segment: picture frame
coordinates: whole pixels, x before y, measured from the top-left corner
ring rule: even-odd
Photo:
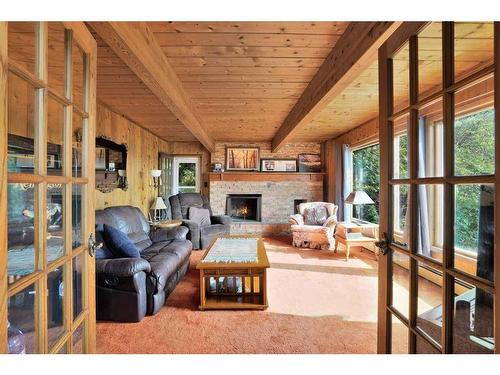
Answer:
[[[260,167],[260,147],[226,147],[226,171],[259,171]]]
[[[297,159],[261,159],[261,172],[297,172]]]
[[[298,154],[298,166],[299,172],[308,172],[317,173],[322,171],[322,163],[320,154]]]

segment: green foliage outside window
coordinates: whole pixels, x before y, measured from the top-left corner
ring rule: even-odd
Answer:
[[[455,176],[475,175],[494,174],[494,109],[483,111],[455,119],[454,136]],[[376,205],[366,205],[355,207],[353,211],[353,216],[360,219],[375,223],[379,223],[379,145],[374,145],[353,152],[353,190],[364,190],[374,201]],[[455,192],[455,246],[464,249],[477,251],[479,227],[480,185],[476,184],[469,185],[457,185]],[[408,140],[406,135],[400,135],[399,140],[399,175],[403,177],[408,176]],[[404,229],[408,198],[408,185],[401,185],[399,196],[399,229]]]
[[[494,174],[494,109],[484,111],[455,119],[454,135],[455,155],[455,175],[461,176],[468,175]],[[476,251],[478,242],[480,198],[480,185],[457,185],[455,189],[455,247]]]
[[[379,144],[353,151],[353,190],[362,190],[366,192],[375,203],[371,205],[362,205],[354,206],[353,211],[353,216],[362,220],[374,223],[379,223],[379,185],[380,181],[379,166]]]
[[[186,187],[190,186],[191,187],[195,187],[196,185],[196,164],[194,163],[179,163],[179,186]]]

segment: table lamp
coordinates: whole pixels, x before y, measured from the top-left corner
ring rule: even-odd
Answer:
[[[346,205],[347,204],[358,205],[373,204],[375,203],[368,195],[365,191],[352,191],[349,195],[345,200]],[[355,215],[358,216],[359,218],[359,215]]]
[[[157,197],[154,202],[150,209],[151,210],[153,215],[152,220],[153,225],[156,225],[157,223],[165,218],[165,214],[167,209],[167,207],[162,197]]]

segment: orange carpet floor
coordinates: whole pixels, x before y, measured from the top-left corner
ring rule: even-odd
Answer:
[[[297,249],[290,246],[291,239],[285,238],[266,238],[265,243],[271,267],[268,271],[268,288],[269,308],[265,311],[199,311],[199,278],[195,266],[202,256],[203,251],[194,251],[191,257],[190,270],[168,299],[164,308],[156,316],[149,316],[139,323],[121,323],[101,322],[97,323],[97,348],[99,353],[271,353],[376,353],[377,287],[377,263],[369,252],[355,252],[347,263],[342,252],[335,254],[331,251]]]

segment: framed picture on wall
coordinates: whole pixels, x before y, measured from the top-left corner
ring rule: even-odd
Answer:
[[[266,172],[297,172],[297,159],[261,159],[261,171]]]
[[[257,147],[226,147],[226,171],[258,171],[260,162],[259,159],[259,155],[260,149]]]
[[[319,154],[299,154],[298,159],[299,172],[321,172],[322,166],[321,159],[321,155]]]

